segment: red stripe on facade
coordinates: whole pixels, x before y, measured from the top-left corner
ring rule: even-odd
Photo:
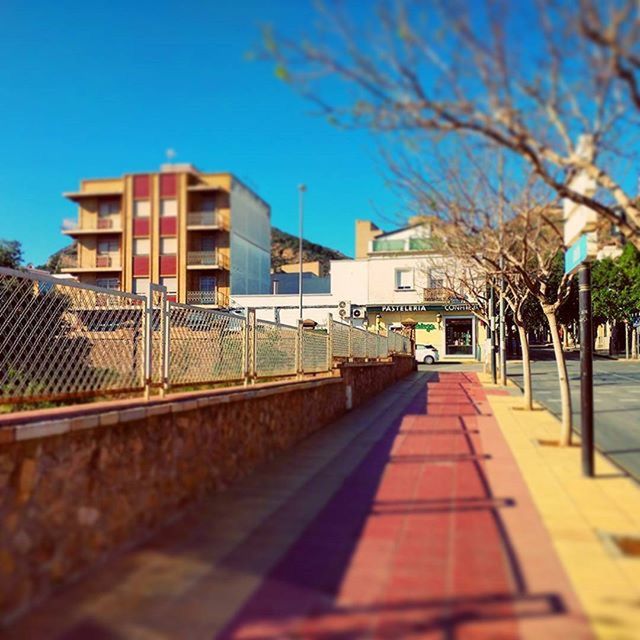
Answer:
[[[175,236],[177,233],[177,217],[160,217],[160,235],[165,236]]]
[[[160,175],[160,196],[165,197],[172,198],[176,196],[177,192],[177,179],[176,174],[173,174],[164,174]]]
[[[149,276],[149,256],[133,256],[133,276]]]
[[[150,175],[137,175],[133,177],[133,192],[134,198],[149,198],[150,190]]]
[[[133,220],[133,235],[137,237],[142,236],[149,236],[149,218],[139,218]]]
[[[160,256],[160,275],[164,276],[169,275],[175,275],[177,272],[177,260],[176,256]]]

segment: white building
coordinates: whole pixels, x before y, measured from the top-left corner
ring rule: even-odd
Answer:
[[[338,320],[341,310],[350,306],[355,323],[383,329],[390,325],[411,319],[416,321],[416,339],[418,344],[430,344],[436,347],[444,358],[472,358],[478,356],[478,345],[485,339],[484,329],[474,313],[477,305],[451,299],[450,291],[443,286],[455,279],[456,261],[441,252],[435,239],[431,237],[431,224],[422,220],[404,228],[385,234],[369,221],[357,220],[356,225],[356,260],[335,260],[331,262],[331,293],[303,295],[303,317],[324,323],[329,312]],[[254,307],[259,318],[294,325],[299,317],[299,295],[234,296],[234,301],[245,307]]]

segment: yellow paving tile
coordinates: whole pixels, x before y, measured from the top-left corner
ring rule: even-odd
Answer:
[[[541,445],[540,440],[557,438],[560,426],[556,418],[543,409],[530,412],[513,409],[521,404],[518,398],[506,396],[489,396],[490,405],[523,475],[557,552],[597,636],[601,638],[620,640],[638,640],[640,636],[640,558],[624,557],[609,538],[609,534],[631,534],[640,536],[640,488],[601,455],[596,454],[596,479],[581,477],[580,450],[578,446],[563,448]],[[479,375],[486,387],[495,388],[489,381],[489,376]]]

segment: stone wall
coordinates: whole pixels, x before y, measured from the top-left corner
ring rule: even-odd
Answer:
[[[347,411],[347,395],[355,407],[416,368],[412,358],[399,356],[387,363],[344,364],[331,376],[297,382],[264,384],[246,388],[176,394],[150,403],[128,400],[33,412],[0,417],[0,620],[9,620],[49,594],[59,584],[73,578],[122,547],[134,543],[205,494],[221,490]]]

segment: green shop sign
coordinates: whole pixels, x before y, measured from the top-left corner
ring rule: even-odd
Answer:
[[[436,326],[435,325],[431,323],[426,323],[420,322],[416,324],[416,329],[420,329],[429,332],[436,330]]]

